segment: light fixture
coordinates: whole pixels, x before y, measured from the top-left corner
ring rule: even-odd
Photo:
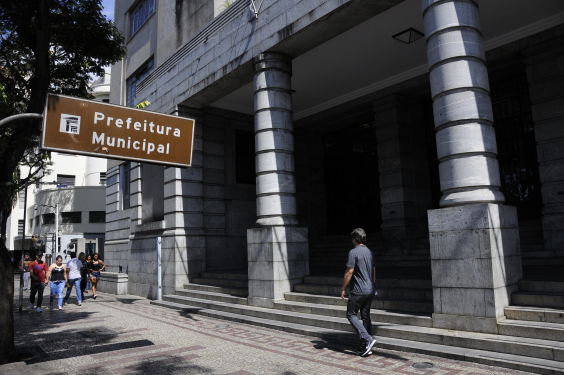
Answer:
[[[395,39],[403,43],[408,44],[412,43],[419,39],[421,39],[424,35],[424,34],[413,28],[409,28],[409,29],[403,31],[397,34],[392,36]]]

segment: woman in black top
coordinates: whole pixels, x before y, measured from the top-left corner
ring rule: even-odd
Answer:
[[[92,257],[92,262],[90,266],[89,272],[92,284],[93,298],[96,299],[97,297],[96,293],[97,285],[100,279],[100,272],[104,270],[105,269],[105,265],[103,261],[99,259],[99,256],[96,252]]]
[[[50,280],[50,306],[53,307],[53,302],[55,295],[57,295],[58,301],[58,306],[59,310],[62,310],[63,300],[63,292],[65,285],[67,281],[67,272],[66,266],[62,264],[62,256],[56,256],[56,263],[51,265],[48,270],[45,283],[46,285]]]

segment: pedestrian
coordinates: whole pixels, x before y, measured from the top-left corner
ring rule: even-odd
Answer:
[[[89,293],[91,288],[91,283],[89,271],[92,263],[92,255],[90,254],[88,254],[86,258],[85,264],[86,266],[85,272],[87,281],[85,293]]]
[[[97,297],[96,292],[98,283],[100,279],[100,272],[104,270],[105,266],[104,262],[100,259],[98,254],[94,253],[92,257],[92,260],[90,268],[90,279],[91,277],[92,286],[93,298],[96,299]]]
[[[34,306],[35,299],[36,293],[38,296],[37,301],[37,305],[36,312],[42,312],[41,306],[42,304],[44,288],[45,288],[46,274],[48,270],[47,264],[42,261],[43,252],[37,250],[36,255],[36,260],[31,262],[29,266],[31,280],[30,295],[30,310],[32,310]]]
[[[86,253],[82,252],[79,255],[79,259],[82,263],[81,274],[80,290],[81,292],[82,302],[85,302],[85,290],[87,286],[87,283],[89,279],[88,270],[88,266],[85,258],[85,254]]]
[[[361,339],[362,344],[357,351],[361,356],[366,356],[372,354],[371,350],[376,342],[372,336],[372,326],[370,314],[371,306],[374,295],[374,288],[376,271],[374,258],[372,253],[364,244],[366,241],[366,234],[363,229],[357,228],[352,231],[351,236],[352,242],[355,247],[349,251],[348,259],[341,292],[341,298],[345,300],[345,291],[348,284],[351,283],[349,296],[347,304],[347,318],[359,335]],[[359,309],[361,313],[362,325],[357,316]]]
[[[67,303],[71,293],[74,285],[76,291],[78,306],[81,306],[83,297],[81,290],[82,274],[83,268],[84,252],[79,255],[79,259],[75,258],[71,259],[66,265],[67,269],[67,288],[66,295],[62,302]]]
[[[23,271],[24,287],[23,291],[27,291],[29,287],[30,274],[29,269],[29,264],[31,263],[31,259],[29,253],[26,252],[23,260],[23,264],[21,260],[20,259],[19,265],[19,269]]]
[[[66,266],[62,262],[62,256],[58,255],[56,258],[56,263],[51,265],[49,268],[46,279],[45,284],[50,280],[50,307],[53,308],[53,301],[56,294],[58,301],[58,309],[62,311],[63,299],[63,292],[65,285],[67,282],[67,275]]]

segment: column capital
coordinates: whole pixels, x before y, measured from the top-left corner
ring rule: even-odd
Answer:
[[[279,70],[285,72],[291,76],[292,74],[292,62],[290,57],[284,54],[275,52],[266,52],[260,54],[253,58],[252,62],[253,64],[253,69],[255,73],[265,70]]]

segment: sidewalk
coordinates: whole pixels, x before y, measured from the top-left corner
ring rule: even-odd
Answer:
[[[25,292],[23,313],[19,314],[15,304],[15,325],[16,347],[20,353],[28,353],[28,361],[0,366],[0,374],[20,375],[28,374],[205,374],[241,375],[342,374],[374,373],[379,374],[450,374],[465,375],[488,374],[507,374],[524,375],[524,372],[503,369],[424,355],[387,350],[376,348],[370,357],[360,358],[349,345],[259,327],[188,314],[151,305],[147,299],[134,296],[117,296],[100,293],[95,301],[89,293],[83,306],[77,306],[74,289],[69,304],[61,311],[49,308],[49,287],[45,291],[42,314],[29,310],[29,292]],[[434,368],[418,369],[412,365],[423,362],[433,364]],[[16,281],[16,295],[20,289]]]

